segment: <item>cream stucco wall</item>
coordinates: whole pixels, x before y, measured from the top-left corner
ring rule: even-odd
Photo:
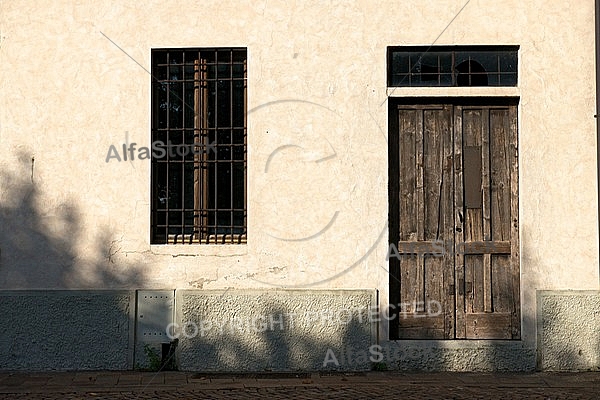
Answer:
[[[219,1],[138,2],[132,1],[56,1],[46,6],[33,1],[0,1],[0,211],[4,217],[5,243],[0,243],[0,288],[263,288],[282,287],[329,288],[377,288],[380,292],[380,305],[388,300],[387,245],[387,100],[389,95],[519,95],[519,123],[521,282],[525,341],[535,341],[535,289],[599,289],[595,119],[593,0],[570,1],[464,0],[355,2]],[[150,143],[150,49],[164,47],[213,47],[238,45],[248,48],[248,244],[239,246],[154,246],[149,244],[149,161],[104,162],[110,145],[133,141],[144,147]],[[441,91],[386,89],[386,47],[392,45],[427,45],[436,44],[519,44],[519,87],[511,90],[446,89]],[[388,335],[382,324],[381,337]]]

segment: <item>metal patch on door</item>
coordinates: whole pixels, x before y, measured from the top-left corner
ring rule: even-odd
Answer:
[[[463,162],[464,196],[464,202],[465,208],[477,209],[482,207],[482,161],[481,146],[466,146],[463,151],[464,163]]]

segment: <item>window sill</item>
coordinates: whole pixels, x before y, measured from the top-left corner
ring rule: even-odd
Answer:
[[[227,257],[244,256],[248,254],[248,248],[246,243],[236,244],[207,244],[194,243],[190,244],[151,244],[150,249],[153,254],[160,255],[169,255],[174,257],[185,256],[208,256]]]

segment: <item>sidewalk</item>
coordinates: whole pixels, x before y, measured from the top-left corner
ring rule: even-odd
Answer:
[[[96,372],[41,372],[37,373],[9,372],[0,372],[0,399],[234,399],[312,399],[316,398],[339,399],[370,399],[374,398],[409,399],[593,399],[600,399],[600,372],[562,373],[413,373],[388,372],[334,373],[210,374],[175,372],[125,372],[100,371]]]

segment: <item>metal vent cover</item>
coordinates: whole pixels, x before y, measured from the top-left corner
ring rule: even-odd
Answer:
[[[136,325],[137,341],[147,343],[165,343],[170,341],[167,335],[167,328],[174,320],[175,290],[137,290],[137,306]]]

